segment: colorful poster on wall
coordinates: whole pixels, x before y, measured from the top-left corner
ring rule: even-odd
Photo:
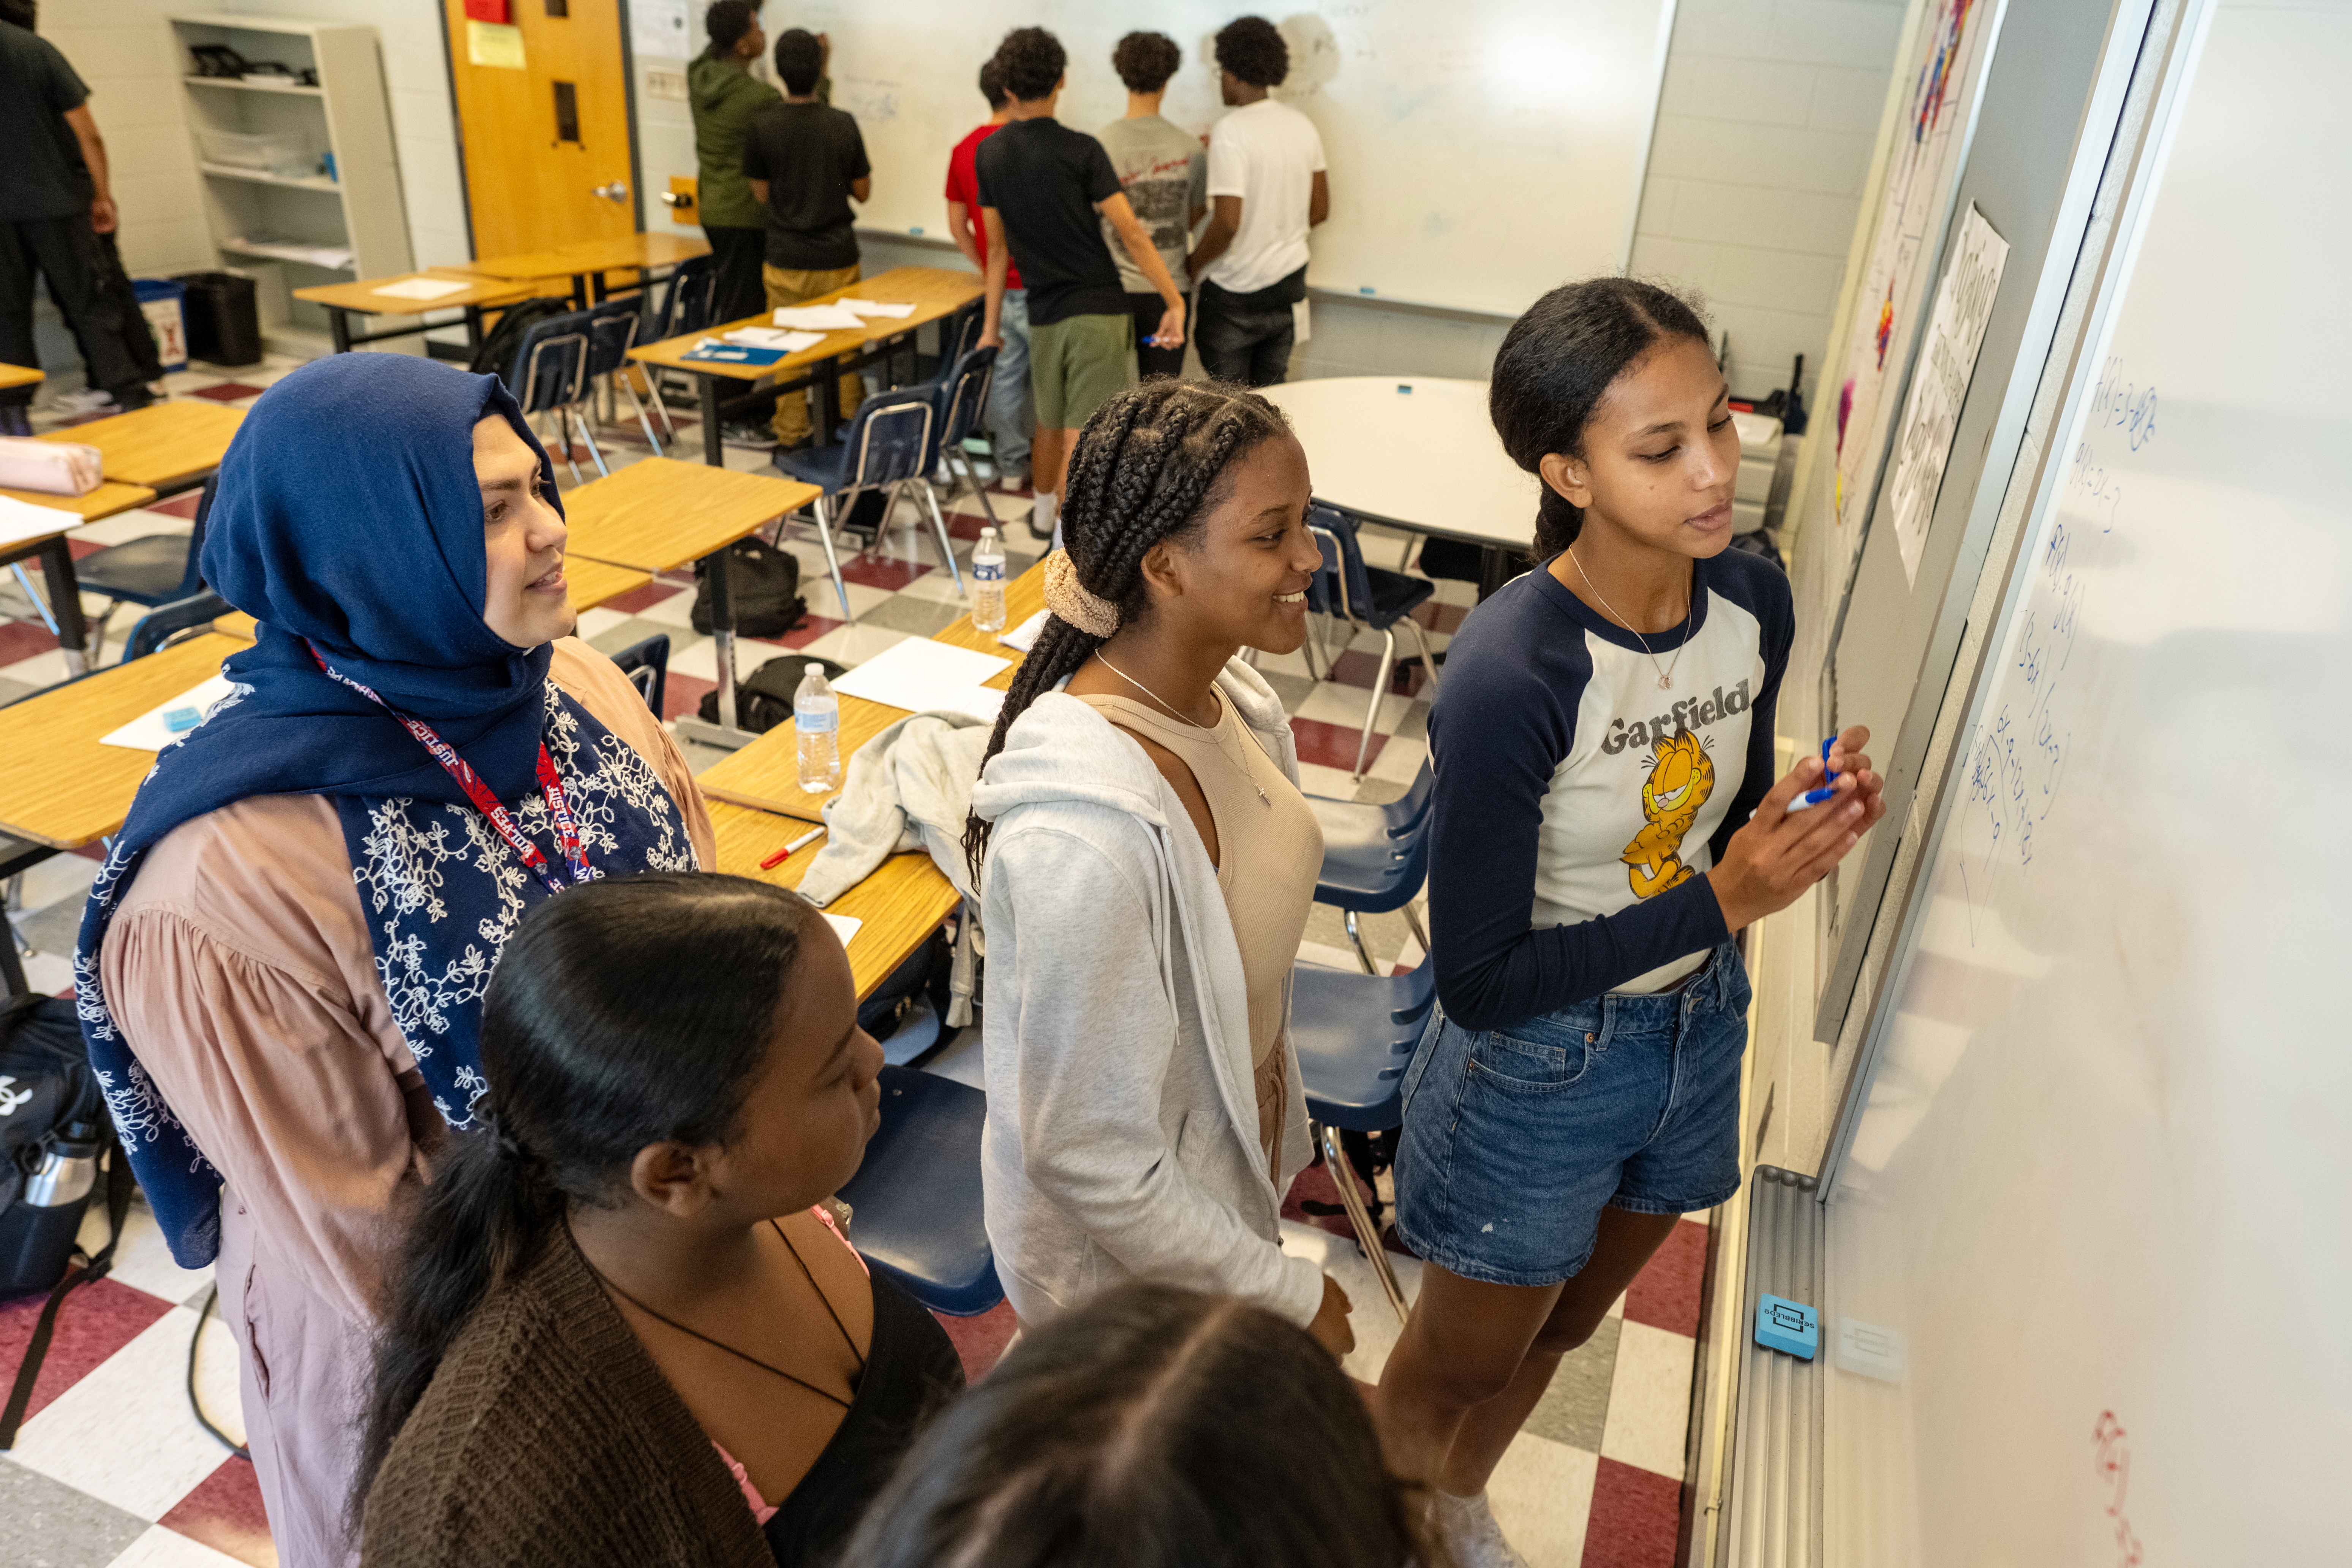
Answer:
[[[1912,377],[1888,488],[1889,510],[1907,582],[1915,585],[1931,518],[1957,433],[1958,422],[1981,348],[2010,247],[1972,203],[1952,248],[1916,372]]]
[[[1833,514],[1848,554],[1859,547],[1860,529],[1879,479],[1895,406],[1888,383],[1903,375],[1919,327],[1928,276],[1946,228],[1965,153],[1967,136],[2003,0],[1936,0],[1921,29],[1919,55],[1911,64],[1912,89],[1900,141],[1889,163],[1877,227],[1855,302],[1846,365],[1836,392],[1837,469]]]

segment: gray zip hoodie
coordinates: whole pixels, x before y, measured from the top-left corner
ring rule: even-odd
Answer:
[[[1298,1062],[1286,1037],[1289,1090],[1281,1172],[1269,1172],[1259,1139],[1244,971],[1214,868],[1180,800],[1139,744],[1080,700],[1052,691],[1022,713],[972,793],[973,810],[994,825],[982,872],[983,925],[989,935],[982,1040],[989,1100],[982,1158],[987,1223],[998,1267],[1024,1318],[1076,1306],[1106,1288],[1138,1276],[1238,1295],[1305,1326],[1322,1302],[1320,1268],[1279,1250],[1279,1195],[1310,1157]],[[1296,782],[1296,748],[1279,700],[1255,671],[1234,659],[1217,682],[1258,741]]]

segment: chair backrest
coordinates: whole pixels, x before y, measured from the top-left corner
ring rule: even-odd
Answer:
[[[182,600],[202,593],[205,588],[202,574],[202,554],[207,529],[209,513],[215,499],[219,479],[217,469],[205,480],[194,515],[182,581],[173,593],[173,600]]]
[[[863,402],[843,437],[846,455],[840,487],[845,491],[869,489],[928,476],[935,464],[939,448],[940,388],[931,384],[891,390]]]
[[[940,364],[951,367],[957,365],[977,344],[984,321],[984,310],[982,301],[975,301],[942,322],[940,341],[941,346]]]
[[[1307,525],[1325,552],[1325,570],[1331,574],[1332,581],[1325,590],[1338,589],[1337,603],[1324,612],[1339,614],[1351,620],[1359,619],[1372,603],[1371,587],[1352,519],[1337,509],[1318,503],[1309,503]]]
[[[122,657],[125,662],[156,652],[190,632],[201,630],[234,608],[227,602],[211,591],[200,591],[191,595],[156,607],[134,625]]]
[[[997,351],[992,348],[971,349],[951,363],[948,374],[940,379],[943,391],[940,440],[949,447],[962,441],[976,432],[985,405]]]
[[[667,663],[670,651],[670,638],[666,633],[645,639],[612,656],[614,664],[638,689],[657,720],[663,715],[666,695]]]
[[[639,300],[633,296],[606,301],[586,311],[585,331],[589,341],[583,375],[590,380],[622,369],[629,350],[635,342],[642,318]]]
[[[700,331],[711,324],[717,279],[713,257],[704,256],[689,259],[673,270],[657,319],[651,330],[654,341]]]
[[[507,382],[523,414],[530,415],[572,404],[583,395],[590,342],[587,329],[589,311],[573,311],[532,323],[519,348]]]

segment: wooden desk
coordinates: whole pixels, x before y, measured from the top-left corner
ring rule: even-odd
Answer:
[[[212,632],[236,638],[247,643],[257,640],[255,630],[257,624],[255,617],[243,612],[233,611],[215,618],[211,624]]]
[[[75,496],[0,488],[0,495],[26,503],[74,513],[80,522],[90,522],[155,500],[157,492],[147,487],[103,479],[100,486],[84,495]]]
[[[799,788],[796,725],[788,720],[708,769],[696,781],[708,797],[810,822],[822,822],[824,805],[839,795],[839,789],[823,794],[805,793]],[[845,777],[849,758],[880,731],[908,715],[908,710],[851,696],[841,696],[839,701],[838,743]],[[995,641],[996,634],[977,632],[966,616],[934,636],[936,640],[1013,659],[1013,664],[985,684],[999,689],[1008,689],[1025,656]],[[1045,605],[1042,561],[1007,584],[1008,630]]]
[[[0,709],[0,832],[60,849],[76,849],[120,829],[141,783],[155,763],[154,752],[102,745],[99,738],[216,674],[223,659],[247,646],[236,639],[209,633],[128,664],[116,666]]]
[[[492,278],[516,279],[569,276],[575,308],[584,309],[608,296],[607,274],[621,271],[638,271],[671,266],[710,253],[706,241],[669,234],[638,233],[606,239],[578,242],[543,251],[478,259],[466,265],[462,270]]]
[[[593,608],[610,599],[648,584],[652,579],[649,573],[591,558],[567,555],[564,564],[570,602],[575,613]]]
[[[549,277],[513,279],[446,268],[430,268],[421,271],[353,282],[321,285],[293,290],[293,298],[321,306],[328,311],[335,353],[348,352],[356,345],[407,336],[457,322],[425,321],[425,311],[460,309],[469,348],[479,349],[483,339],[483,311],[543,294],[562,292],[569,279]],[[459,289],[428,300],[381,294],[382,288],[422,278],[462,284]],[[414,325],[368,333],[352,333],[350,318],[354,315],[415,318]]]
[[[703,561],[711,593],[719,721],[714,726],[688,716],[676,721],[677,733],[705,743],[731,748],[746,744],[754,737],[737,728],[733,673],[733,610],[727,570],[726,548],[778,518],[808,504],[821,492],[809,484],[653,456],[577,489],[565,497],[570,554],[650,572],[667,571],[690,561]]]
[[[44,379],[44,373],[38,369],[0,363],[0,390],[36,384]]]
[[[182,489],[204,479],[218,467],[246,413],[205,398],[159,402],[142,409],[45,434],[39,439],[89,444],[100,449],[104,478],[163,492]]]
[[[31,536],[0,547],[0,566],[38,556],[49,595],[49,605],[35,606],[59,641],[70,674],[80,674],[88,666],[87,627],[65,529],[54,534]],[[0,489],[0,496],[70,515],[67,529],[143,505],[155,499],[156,492],[150,488],[104,480],[95,489],[81,497]]]
[[[960,901],[952,885],[923,852],[892,855],[868,877],[828,907],[828,912],[860,920],[862,925],[846,947],[857,995],[863,1001],[953,912]],[[760,862],[806,830],[800,821],[715,801],[709,808],[719,851],[718,871],[796,889],[823,842],[806,847],[773,870],[760,870]]]
[[[722,383],[750,384],[773,378],[784,388],[814,384],[819,398],[819,416],[812,434],[819,443],[830,439],[836,418],[835,373],[880,357],[909,341],[917,329],[970,306],[984,293],[982,279],[971,273],[933,268],[900,267],[804,301],[812,306],[853,298],[915,305],[914,312],[902,320],[874,318],[862,329],[829,332],[819,344],[764,366],[692,361],[685,357],[704,337],[719,337],[734,329],[772,325],[769,311],[631,349],[629,357],[646,364],[680,371],[694,376],[700,397],[707,464],[723,463],[720,430]]]

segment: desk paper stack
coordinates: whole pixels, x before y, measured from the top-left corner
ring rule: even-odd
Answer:
[[[1003,645],[1012,647],[1024,655],[1032,651],[1051,610],[1039,610],[1018,626],[1000,633],[996,641]]]
[[[993,721],[1000,710],[1005,693],[982,684],[1010,666],[1010,660],[916,637],[901,642],[849,671],[834,683],[836,692],[913,712],[945,711],[966,713],[984,721]]]
[[[840,304],[778,308],[772,313],[772,324],[777,327],[828,332],[841,331],[863,331],[865,320],[855,311]]]
[[[422,300],[429,300],[464,290],[471,286],[467,281],[427,277],[417,277],[376,288],[372,291],[381,296]]]
[[[174,731],[166,721],[166,715],[182,709],[193,709],[199,716],[231,692],[233,683],[226,677],[216,676],[179,695],[100,739],[101,744],[155,752],[189,731]]]
[[[890,303],[846,297],[838,302],[840,306],[862,317],[902,320],[911,315],[917,308],[911,303]]]
[[[845,948],[864,923],[860,918],[826,913],[824,919]]]
[[[822,342],[824,333],[811,331],[791,331],[772,328],[743,328],[724,333],[724,342],[764,349],[775,349],[787,355],[803,351]]]
[[[0,548],[81,527],[82,520],[78,513],[22,501],[0,495]]]

